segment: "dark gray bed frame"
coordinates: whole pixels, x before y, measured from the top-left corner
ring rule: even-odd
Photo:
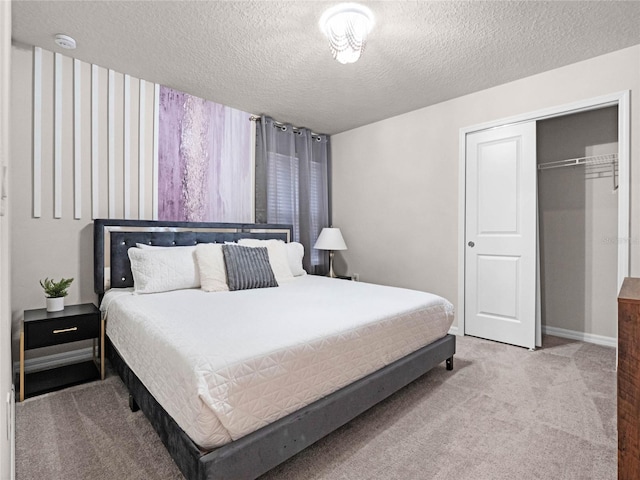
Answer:
[[[155,399],[123,360],[107,339],[109,360],[129,390],[131,409],[139,406],[159,435],[173,459],[188,480],[231,480],[254,479],[296,454],[410,383],[442,362],[446,362],[446,370],[452,370],[455,350],[455,335],[446,336],[327,396],[271,424],[226,445],[210,451],[201,451]],[[95,290],[101,297],[109,287],[125,287],[133,285],[127,250],[137,243],[171,246],[188,245],[204,242],[236,241],[240,238],[277,238],[287,241],[291,239],[292,227],[285,225],[218,223],[206,223],[99,219],[94,221],[94,272]],[[110,278],[105,278],[105,266],[110,266]]]

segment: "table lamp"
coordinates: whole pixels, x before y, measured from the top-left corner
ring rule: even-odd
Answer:
[[[333,266],[334,250],[346,250],[347,247],[339,228],[325,227],[322,230],[314,246],[315,249],[324,250],[329,250],[330,260],[330,266],[329,277],[335,278],[336,276],[333,270]]]

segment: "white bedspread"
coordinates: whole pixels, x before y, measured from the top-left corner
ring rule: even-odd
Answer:
[[[435,295],[416,291],[308,275],[276,288],[210,293],[195,289],[135,296],[129,289],[109,290],[100,306],[107,317],[107,334],[125,361],[150,392],[200,448],[207,449],[222,445],[250,433],[444,336],[453,321],[453,307],[448,301]]]

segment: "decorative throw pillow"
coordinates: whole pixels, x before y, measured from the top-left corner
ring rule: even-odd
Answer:
[[[167,291],[200,287],[200,281],[199,274],[195,259],[195,248],[165,248],[151,249],[129,248],[128,253],[131,263],[131,268],[133,276],[135,293],[157,293]]]
[[[268,252],[268,259],[278,284],[281,284],[293,280],[293,275],[289,266],[289,262],[285,244],[283,241],[275,239],[264,240],[244,238],[238,241],[238,245],[249,247],[266,247]]]
[[[227,282],[230,291],[258,288],[273,287],[277,287],[278,285],[269,261],[267,248],[259,247],[245,247],[238,245],[223,245],[222,250],[224,258],[227,275]]]
[[[301,243],[295,242],[291,242],[289,243],[285,243],[285,247],[287,254],[288,261],[291,272],[294,277],[299,276],[306,275],[307,272],[304,270],[302,262],[304,255],[304,247]]]
[[[223,244],[206,243],[202,243],[197,245],[195,253],[199,270],[201,285],[202,290],[210,292],[228,291],[229,287],[227,283],[227,278],[223,253],[222,248]]]

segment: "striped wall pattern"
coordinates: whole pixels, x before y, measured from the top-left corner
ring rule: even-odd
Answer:
[[[157,219],[157,134],[159,85],[35,47],[33,51],[33,80],[32,211],[33,217],[66,218],[89,220],[97,218]],[[50,184],[54,194],[49,196]]]

